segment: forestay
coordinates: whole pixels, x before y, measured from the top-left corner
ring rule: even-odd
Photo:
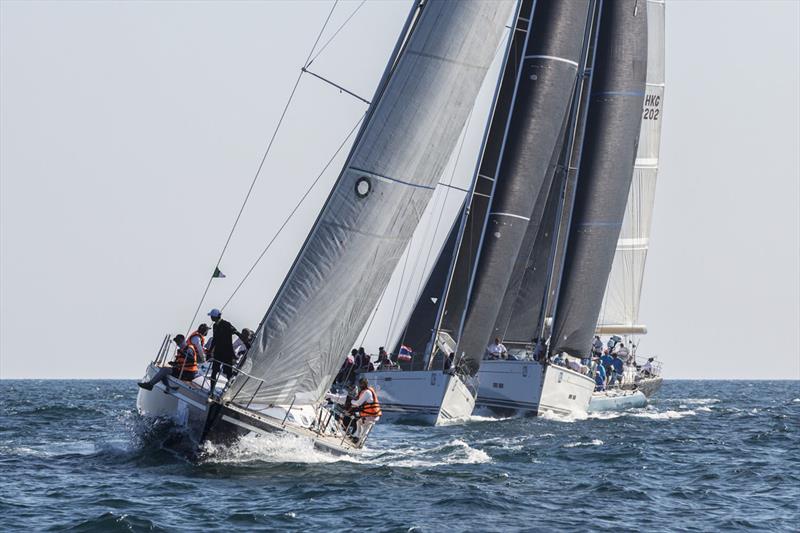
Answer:
[[[312,404],[320,401],[375,306],[424,211],[461,132],[498,45],[515,3],[511,1],[448,2],[434,0],[426,1],[383,89],[373,100],[371,112],[326,203],[293,266],[267,312],[242,370],[260,380],[237,378],[225,396],[266,404]]]
[[[613,333],[644,333],[647,328],[639,323],[639,310],[646,258],[649,247],[651,223],[654,206],[663,113],[665,24],[663,0],[647,0],[648,31],[648,52],[647,85],[642,115],[639,146],[624,219],[598,323],[598,330]]]

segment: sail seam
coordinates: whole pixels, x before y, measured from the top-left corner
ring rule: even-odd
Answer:
[[[382,175],[376,173],[352,166],[349,166],[350,169],[359,173],[363,173],[375,178],[381,181],[397,183],[413,187],[431,190],[435,190],[435,186],[428,186],[420,184],[417,184],[386,176]]]
[[[523,59],[544,59],[562,62],[575,66],[576,68],[579,66],[578,63],[572,60],[556,56],[544,55],[528,55]]]
[[[445,62],[464,67],[480,70],[486,70],[486,67],[456,60],[428,53],[420,52],[411,50],[407,50],[407,54],[411,54],[420,57],[437,60]]]

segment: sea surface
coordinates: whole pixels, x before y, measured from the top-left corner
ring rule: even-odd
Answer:
[[[623,530],[674,531],[749,530],[798,531],[800,521],[800,381],[667,381],[647,408],[580,419],[538,418],[493,419],[476,417],[464,423],[443,427],[380,424],[373,432],[366,451],[358,457],[337,458],[316,450],[297,437],[247,438],[231,449],[206,448],[200,462],[191,462],[166,445],[175,431],[166,424],[154,427],[135,412],[135,381],[0,381],[0,531],[324,531],[328,530],[401,531]]]

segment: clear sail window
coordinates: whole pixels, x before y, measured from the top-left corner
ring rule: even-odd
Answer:
[[[364,198],[370,193],[371,189],[371,180],[367,177],[362,177],[355,183],[355,189],[356,193],[359,198]]]

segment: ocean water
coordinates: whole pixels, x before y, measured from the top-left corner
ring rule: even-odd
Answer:
[[[297,531],[342,530],[387,531],[628,530],[671,531],[746,530],[798,531],[800,522],[800,382],[667,381],[649,407],[616,414],[601,414],[578,420],[551,418],[472,419],[464,423],[441,428],[381,424],[374,430],[365,452],[357,457],[331,457],[296,437],[246,438],[232,449],[207,448],[200,463],[190,462],[167,446],[174,431],[167,425],[153,426],[135,414],[136,387],[134,381],[0,381],[0,531]]]

